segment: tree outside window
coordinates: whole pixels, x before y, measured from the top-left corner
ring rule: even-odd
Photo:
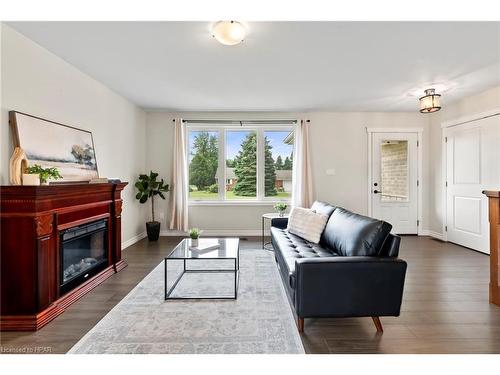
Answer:
[[[218,163],[218,132],[206,131],[191,131],[189,137],[189,156],[190,160],[189,167],[189,198],[198,199],[218,199],[218,187],[216,178]]]

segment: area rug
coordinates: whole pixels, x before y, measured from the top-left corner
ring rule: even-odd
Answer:
[[[261,353],[282,354],[305,353],[294,320],[293,315],[275,263],[273,254],[264,250],[245,250],[240,250],[240,274],[237,300],[164,300],[164,266],[163,261],[149,274],[67,353],[165,353],[182,354],[223,353],[246,354]],[[185,275],[175,290],[179,293],[189,293],[193,296],[220,295],[231,292],[234,281],[233,275],[226,273],[193,274]],[[204,266],[224,268],[230,266],[219,261],[204,261],[198,260],[187,263],[190,268]],[[168,270],[169,275],[182,266],[182,262],[172,262]],[[213,262],[203,266],[201,262]]]

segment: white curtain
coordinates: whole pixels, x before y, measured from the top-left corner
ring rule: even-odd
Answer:
[[[302,120],[297,122],[295,129],[295,141],[293,163],[294,163],[293,170],[292,206],[309,208],[313,202],[312,176],[309,140],[309,129],[310,123],[305,120]]]
[[[170,195],[170,223],[169,227],[171,230],[188,231],[188,175],[186,149],[186,130],[182,119],[178,118],[174,120],[174,138],[173,157],[172,180]]]

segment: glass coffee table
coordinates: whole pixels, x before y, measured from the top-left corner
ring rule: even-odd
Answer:
[[[183,239],[168,256],[164,258],[165,276],[165,300],[194,299],[237,299],[237,295],[239,279],[239,238],[200,238],[198,244],[199,248],[214,246],[218,248],[203,250],[193,250],[191,244],[192,239]],[[233,286],[234,294],[222,296],[184,296],[174,293],[179,283],[184,275],[193,273],[228,273],[234,275],[234,282]],[[174,261],[182,262],[182,267],[178,273],[173,275],[175,279],[170,287],[168,283],[168,275],[174,272],[168,270],[168,265]],[[216,263],[223,268],[215,268],[207,267],[211,264],[213,265],[214,261],[221,261]],[[196,261],[197,266],[192,268]],[[229,263],[230,268],[224,265]]]

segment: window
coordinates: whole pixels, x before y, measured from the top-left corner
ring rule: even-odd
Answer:
[[[212,200],[219,199],[217,179],[218,159],[219,149],[218,144],[219,136],[219,132],[200,130],[202,131],[189,131],[189,143],[188,147],[189,153],[189,198],[199,200]]]
[[[291,199],[292,183],[293,159],[293,132],[280,130],[264,131],[265,141],[265,197],[274,197]]]
[[[206,128],[194,127],[188,127],[189,196],[190,201],[223,201],[234,202],[257,201],[285,201],[291,199],[294,139],[293,128],[280,126],[237,127],[231,126],[211,126]]]
[[[225,200],[254,199],[257,197],[257,132],[253,130],[249,131],[233,130],[226,130],[225,134],[226,148],[225,168],[226,178],[231,182],[225,185]]]

